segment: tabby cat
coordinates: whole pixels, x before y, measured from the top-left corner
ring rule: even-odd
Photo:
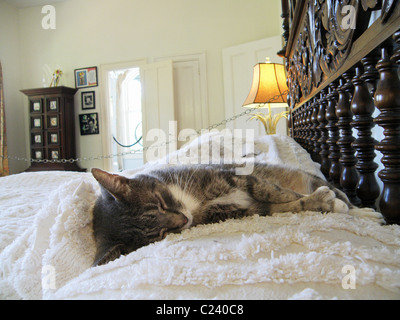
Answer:
[[[92,169],[92,174],[101,186],[102,193],[93,207],[93,228],[97,251],[95,257],[94,266],[101,265],[156,241],[161,240],[169,233],[176,233],[193,226],[218,222],[233,218],[239,218],[256,214],[263,216],[281,212],[297,212],[307,210],[326,212],[347,212],[351,205],[345,194],[334,188],[322,179],[300,170],[293,170],[277,166],[262,164],[255,164],[253,173],[249,175],[235,175],[235,165],[211,165],[177,166],[138,175],[131,179],[118,175],[108,173],[99,169]]]

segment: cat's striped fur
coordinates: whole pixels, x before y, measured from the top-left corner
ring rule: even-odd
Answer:
[[[256,164],[251,175],[235,175],[235,165],[211,165],[177,166],[155,171],[129,179],[94,168],[92,173],[102,187],[102,195],[98,199],[93,210],[93,225],[97,248],[94,265],[100,265],[155,241],[163,239],[168,233],[175,232],[200,224],[205,224],[257,214],[264,216],[279,212],[297,212],[307,210],[326,212],[347,212],[351,205],[345,194],[330,185],[322,179],[300,170],[292,170],[284,167],[261,164]]]

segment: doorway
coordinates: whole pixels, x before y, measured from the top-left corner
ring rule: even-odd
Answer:
[[[141,60],[103,65],[100,66],[101,81],[102,113],[102,122],[103,130],[102,135],[103,149],[104,153],[111,156],[104,159],[104,169],[114,172],[119,172],[128,169],[133,169],[143,164],[142,142],[142,133],[141,129],[142,117],[142,94],[140,66],[146,64],[146,59]]]
[[[175,120],[172,61],[169,60],[150,64],[144,59],[125,63],[109,64],[100,66],[102,80],[101,84],[102,104],[102,118],[103,130],[102,134],[103,152],[109,156],[104,159],[104,169],[110,171],[117,172],[130,169],[134,169],[143,165],[146,161],[146,155],[142,150],[152,145],[154,141],[146,139],[148,132],[153,129],[161,130],[167,134],[169,122]]]
[[[143,147],[142,130],[142,93],[139,66],[133,68],[115,69],[108,72],[108,87],[109,103],[111,114],[110,120],[112,135],[112,154],[126,154],[113,158],[113,169],[116,171],[121,171],[138,167],[143,165],[143,152],[141,151]]]

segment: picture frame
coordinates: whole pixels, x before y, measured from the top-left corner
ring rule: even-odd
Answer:
[[[42,113],[42,101],[40,100],[31,100],[30,103],[30,112],[35,113]]]
[[[58,128],[59,126],[59,122],[58,115],[50,115],[52,116],[48,116],[48,127],[53,128]]]
[[[42,123],[41,118],[34,118],[33,121],[33,127],[36,128],[42,128]]]
[[[74,70],[75,80],[75,86],[77,89],[89,87],[93,87],[98,86],[98,82],[97,67],[93,66],[95,67],[89,67],[77,69]]]
[[[99,122],[98,113],[90,113],[88,114],[80,114],[79,116],[80,130],[81,135],[86,135],[99,134]]]
[[[48,100],[47,111],[50,112],[56,112],[60,111],[58,109],[58,100],[56,99],[51,99],[53,100]]]
[[[36,117],[31,117],[31,129],[42,129],[43,127],[43,121],[41,116],[34,116]]]
[[[59,133],[57,132],[49,132],[48,135],[48,144],[57,145],[60,143]]]
[[[95,91],[86,91],[81,93],[81,108],[82,110],[95,109]]]
[[[53,149],[49,149],[49,158],[52,160],[59,160],[60,158],[60,152],[59,148],[51,148]]]
[[[43,136],[41,132],[35,132],[31,133],[31,144],[36,146],[40,146],[43,145]]]
[[[32,149],[32,158],[36,160],[43,160],[44,156],[44,153],[42,149]]]

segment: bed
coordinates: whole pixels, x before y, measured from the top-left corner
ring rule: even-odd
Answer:
[[[89,173],[57,172],[22,173],[0,179],[1,226],[0,239],[0,294],[2,299],[351,299],[400,299],[400,228],[396,225],[383,225],[380,216],[370,209],[352,210],[349,214],[310,212],[276,214],[270,217],[255,216],[239,220],[230,220],[216,224],[200,226],[186,230],[180,234],[171,234],[165,239],[131,253],[103,266],[91,267],[95,252],[91,221],[91,208],[100,191],[97,183]],[[283,159],[288,167],[300,167],[309,172],[322,176],[320,167],[298,143],[288,136],[273,135],[256,138],[253,150],[246,148],[246,140],[234,141],[243,147],[247,160],[251,158],[258,162],[282,164]],[[178,151],[177,156],[190,153],[191,157],[178,157],[190,163],[202,159],[198,146],[212,142],[213,150],[231,152],[218,143],[221,132],[200,137]],[[139,170],[122,172],[127,176],[170,165],[165,158],[148,164]],[[222,159],[225,152],[219,152]]]
[[[219,144],[221,132],[204,134],[163,159],[147,163],[142,169],[121,172],[127,177],[156,168],[174,165],[172,159],[180,159],[185,163],[201,163],[203,146],[211,145],[218,161],[235,150],[242,150],[239,161],[255,161],[300,168],[330,181],[345,192],[353,202],[363,208],[350,210],[349,214],[312,212],[278,213],[268,217],[256,216],[195,227],[178,234],[170,234],[163,240],[147,246],[102,266],[91,267],[95,252],[91,221],[91,209],[100,191],[97,183],[89,173],[75,172],[47,172],[23,173],[0,178],[0,298],[6,299],[320,299],[400,299],[400,230],[399,224],[400,156],[400,118],[398,62],[400,57],[399,46],[400,7],[396,1],[346,1],[352,8],[342,14],[343,1],[308,1],[282,0],[282,12],[285,44],[280,53],[285,59],[288,76],[290,115],[290,136],[272,135],[257,137],[253,143],[240,138],[230,147]],[[371,129],[375,125],[383,130],[383,137],[374,139]],[[339,31],[343,16],[347,16],[350,28]],[[357,29],[352,28],[351,13],[357,17]],[[375,162],[375,150],[382,153],[382,161]]]

